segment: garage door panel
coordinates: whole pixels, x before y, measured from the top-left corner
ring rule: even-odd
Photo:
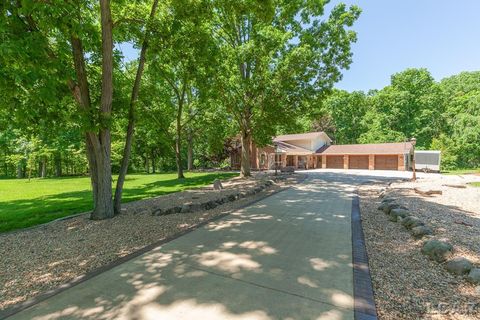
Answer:
[[[398,156],[396,155],[376,155],[375,158],[375,169],[378,170],[398,170]]]
[[[349,156],[349,168],[352,169],[368,169],[369,167],[369,157],[368,155],[366,156]]]
[[[328,156],[326,157],[327,159],[326,164],[327,168],[342,169],[343,169],[343,156]]]

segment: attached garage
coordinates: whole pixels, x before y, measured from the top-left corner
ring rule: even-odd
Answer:
[[[369,156],[367,155],[350,155],[349,158],[349,169],[368,169],[369,167]]]
[[[398,170],[398,155],[375,155],[375,170]]]
[[[327,168],[338,169],[343,169],[344,167],[343,156],[341,155],[339,156],[327,156],[326,159],[326,166]]]

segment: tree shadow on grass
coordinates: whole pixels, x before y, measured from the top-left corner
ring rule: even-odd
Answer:
[[[74,214],[88,211],[92,209],[92,195],[90,190],[82,190],[80,191],[66,192],[53,195],[43,196],[37,198],[8,201],[0,201],[0,233],[8,231],[32,226],[48,222],[56,219]],[[124,187],[123,203],[169,194],[172,193],[200,187],[210,184],[216,179],[223,179],[232,177],[233,173],[211,173],[200,176],[188,177],[180,180],[175,178],[148,183],[140,186],[130,187]]]

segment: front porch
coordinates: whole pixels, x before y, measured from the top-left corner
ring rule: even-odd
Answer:
[[[279,167],[293,167],[296,169],[313,169],[322,168],[322,157],[317,155],[300,155],[282,154],[280,156]]]

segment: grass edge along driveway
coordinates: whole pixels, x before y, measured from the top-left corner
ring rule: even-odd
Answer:
[[[90,181],[90,177],[65,177],[61,178],[33,179],[10,179],[0,180],[0,233],[32,226],[51,221],[63,217],[91,210],[92,206],[92,197]],[[148,174],[134,174],[128,175],[125,184],[123,196],[124,203],[195,188],[199,188],[212,183],[216,179],[224,179],[234,177],[236,173],[228,172],[193,172],[186,174],[186,178],[180,180],[176,178],[176,173]]]

